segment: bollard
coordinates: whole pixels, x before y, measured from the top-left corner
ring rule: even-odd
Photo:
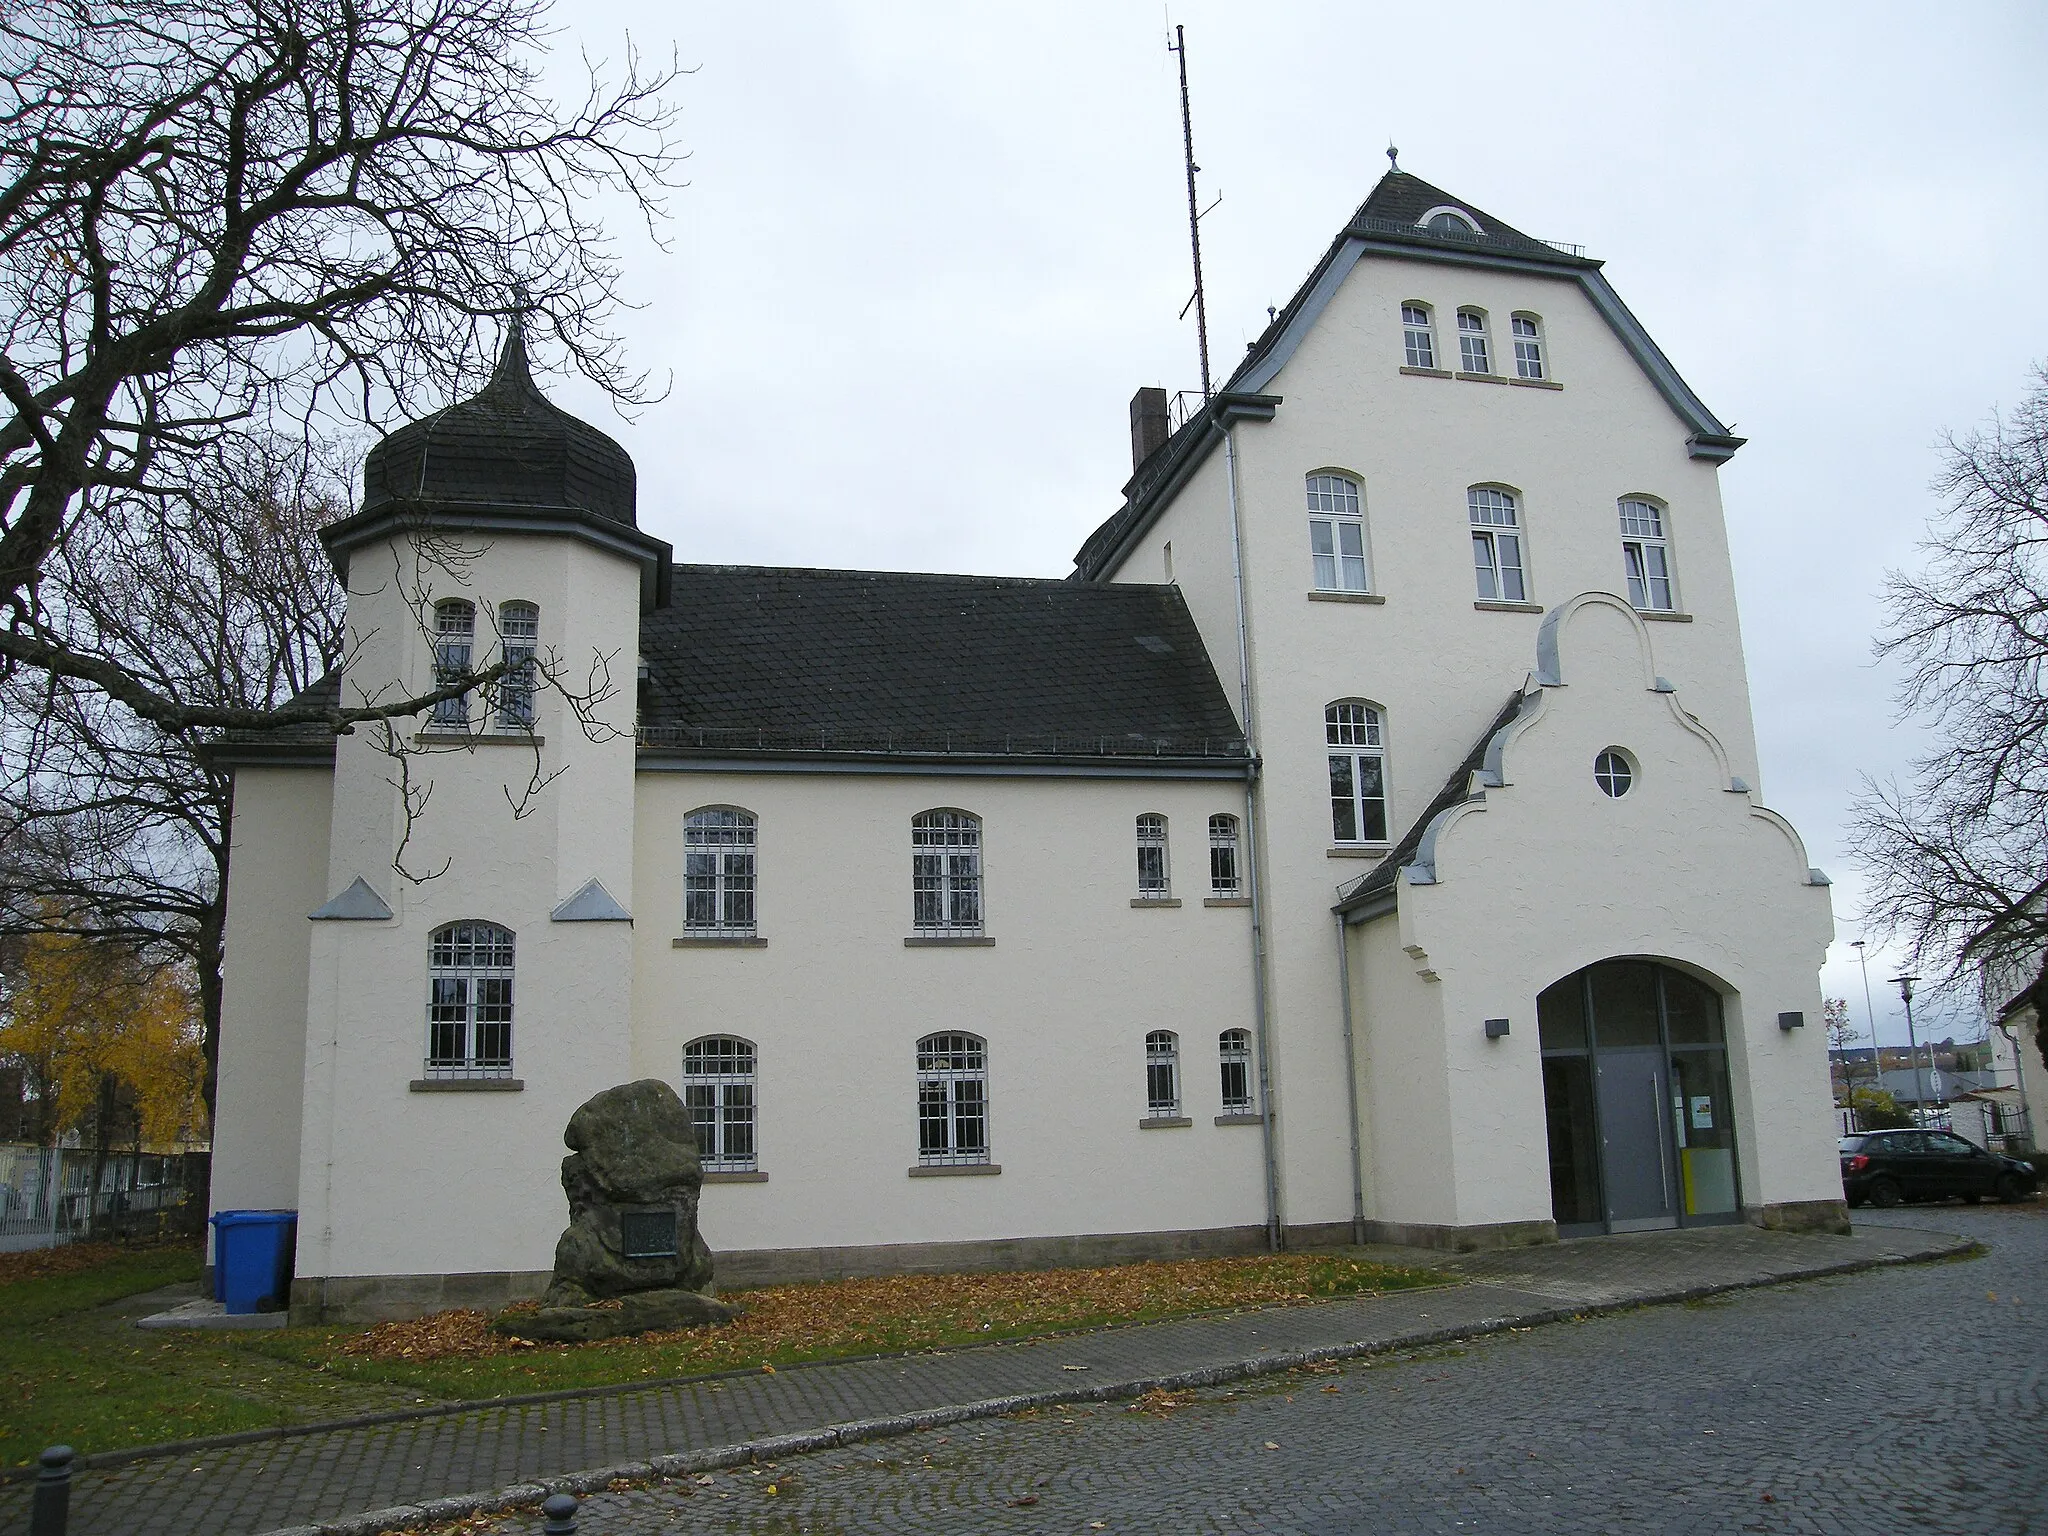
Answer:
[[[575,1494],[559,1493],[549,1497],[543,1504],[543,1510],[546,1520],[543,1530],[543,1536],[575,1536],[577,1529],[577,1516],[579,1501]],[[39,1530],[34,1536],[42,1536]]]
[[[68,1446],[59,1445],[47,1449],[41,1454],[39,1471],[34,1491],[29,1536],[65,1536],[68,1519],[71,1467],[75,1452]]]

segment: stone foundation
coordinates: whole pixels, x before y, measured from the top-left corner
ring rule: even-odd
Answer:
[[[1555,1243],[1558,1239],[1555,1220],[1544,1220],[1466,1225],[1391,1222],[1368,1220],[1365,1225],[1368,1242],[1459,1252],[1470,1252]]]
[[[1851,1234],[1851,1227],[1846,1202],[1842,1199],[1818,1200],[1776,1203],[1745,1208],[1744,1218],[1752,1224],[1769,1230],[1803,1233]]]
[[[438,1311],[467,1307],[493,1311],[516,1301],[539,1298],[552,1280],[552,1270],[533,1271],[296,1278],[291,1287],[290,1322],[293,1327],[326,1324],[364,1325],[375,1322],[413,1318]]]

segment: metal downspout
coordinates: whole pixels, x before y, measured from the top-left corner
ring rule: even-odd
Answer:
[[[1242,539],[1233,430],[1226,424],[1223,428],[1231,530],[1232,563],[1238,627],[1241,716],[1250,759],[1245,786],[1245,861],[1250,903],[1250,933],[1262,1147],[1266,1194],[1268,1248],[1278,1253],[1284,1246],[1271,1084],[1266,967],[1259,847],[1258,752],[1248,647],[1248,616],[1242,558]]]
[[[1342,1027],[1345,1058],[1352,1187],[1352,1240],[1356,1246],[1366,1242],[1361,1153],[1361,1129],[1356,1072],[1352,1002],[1349,981],[1347,921],[1342,912],[1336,914]]]

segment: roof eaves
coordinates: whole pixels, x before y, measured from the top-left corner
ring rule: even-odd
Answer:
[[[671,545],[628,524],[582,507],[467,503],[436,501],[426,503],[391,501],[324,526],[317,533],[339,578],[346,584],[350,554],[359,547],[394,534],[431,527],[437,532],[457,531],[520,536],[568,536],[637,562],[641,568],[642,609],[667,607],[671,594],[673,558]]]

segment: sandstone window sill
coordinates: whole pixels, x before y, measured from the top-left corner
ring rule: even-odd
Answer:
[[[1326,849],[1326,858],[1382,859],[1392,847],[1390,843],[1383,842],[1366,845],[1334,845]]]
[[[445,1079],[416,1079],[409,1082],[409,1091],[415,1093],[498,1093],[523,1091],[525,1086],[521,1078],[449,1078]]]
[[[1637,616],[1647,621],[1655,622],[1694,623],[1694,616],[1689,613],[1666,610],[1636,609]]]
[[[1518,387],[1557,391],[1564,389],[1562,384],[1550,379],[1530,379],[1518,377],[1508,380],[1511,385]]]
[[[1493,384],[1505,385],[1510,382],[1505,376],[1489,373],[1475,373],[1460,370],[1454,376],[1461,381],[1483,382]]]
[[[1454,377],[1452,370],[1433,368],[1424,368],[1404,365],[1398,370],[1402,375],[1433,378],[1450,379]]]
[[[708,1170],[703,1173],[702,1178],[704,1184],[762,1184],[769,1181],[768,1172],[757,1170]]]
[[[1131,908],[1146,908],[1179,909],[1183,904],[1180,899],[1167,897],[1140,897],[1130,899]]]
[[[1205,908],[1248,908],[1251,904],[1249,897],[1213,897],[1204,899],[1203,904]]]
[[[1163,1116],[1155,1117],[1149,1116],[1139,1120],[1138,1125],[1141,1130],[1151,1130],[1185,1128],[1191,1128],[1194,1122],[1191,1118],[1183,1116]]]
[[[414,745],[424,748],[462,746],[514,746],[535,747],[544,746],[546,738],[542,735],[517,731],[511,732],[494,731],[475,733],[459,730],[421,731],[414,738]]]
[[[1520,602],[1489,600],[1476,600],[1473,605],[1477,611],[1539,614],[1545,611],[1543,605],[1531,602]]]
[[[702,948],[766,948],[769,941],[759,935],[687,934],[672,939],[672,947],[679,949]]]
[[[1321,590],[1313,590],[1307,593],[1308,600],[1318,602],[1346,603],[1372,605],[1384,605],[1386,601],[1385,595],[1374,593]]]
[[[905,948],[957,948],[994,947],[996,942],[993,937],[982,935],[932,935],[907,936],[903,941]]]
[[[985,1163],[979,1164],[944,1165],[914,1165],[907,1170],[908,1177],[915,1178],[976,1177],[1001,1175],[1002,1168],[1000,1164]]]
[[[1255,1126],[1264,1124],[1264,1117],[1256,1113],[1235,1113],[1215,1116],[1213,1124],[1219,1127],[1232,1126]]]

